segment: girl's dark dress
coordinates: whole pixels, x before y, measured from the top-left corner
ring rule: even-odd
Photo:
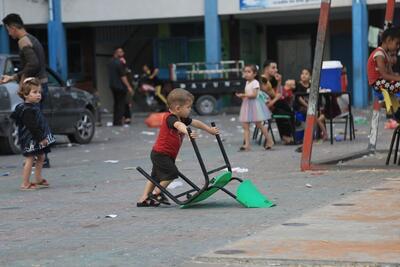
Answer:
[[[18,134],[19,142],[22,152],[24,156],[32,156],[50,152],[50,144],[54,143],[55,139],[51,132],[47,122],[45,118],[42,113],[38,104],[26,103],[21,103],[16,106],[15,111],[11,114],[11,118],[15,121],[18,128]],[[39,144],[43,139],[47,139],[48,143],[45,147]]]

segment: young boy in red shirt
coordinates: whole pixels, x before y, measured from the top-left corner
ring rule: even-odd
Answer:
[[[188,135],[187,128],[189,125],[207,132],[213,135],[219,134],[219,130],[215,127],[211,127],[200,121],[189,117],[194,98],[192,94],[183,89],[178,88],[171,91],[167,97],[167,101],[170,113],[164,116],[156,142],[152,149],[150,157],[153,164],[151,176],[160,181],[161,186],[165,188],[175,179],[178,178],[178,170],[175,161],[182,143],[184,136]],[[169,205],[168,200],[152,182],[147,181],[142,195],[137,203],[137,207],[146,207],[157,206],[161,203]],[[195,132],[191,132],[191,137],[196,138],[197,136]]]

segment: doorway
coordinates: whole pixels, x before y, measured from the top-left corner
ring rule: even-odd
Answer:
[[[301,70],[305,68],[310,68],[312,65],[311,58],[312,60],[311,47],[311,37],[308,35],[293,35],[291,36],[282,36],[277,39],[277,58],[279,70],[284,80],[291,79],[298,80]]]

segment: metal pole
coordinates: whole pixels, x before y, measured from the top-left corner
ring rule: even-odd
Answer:
[[[306,126],[303,142],[303,151],[301,159],[301,171],[311,170],[311,159],[313,139],[313,132],[317,117],[317,105],[319,94],[320,73],[322,65],[322,61],[325,43],[326,35],[329,19],[329,14],[331,2],[330,0],[322,0],[321,4],[318,28],[315,53],[313,67],[313,77],[311,85],[308,109],[307,113]]]

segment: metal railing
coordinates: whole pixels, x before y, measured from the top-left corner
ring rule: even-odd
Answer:
[[[217,79],[242,78],[242,71],[244,67],[244,60],[229,60],[227,61],[222,61],[215,63],[200,62],[184,63],[178,63],[170,64],[170,80],[175,81],[184,79],[188,80],[207,79]]]

